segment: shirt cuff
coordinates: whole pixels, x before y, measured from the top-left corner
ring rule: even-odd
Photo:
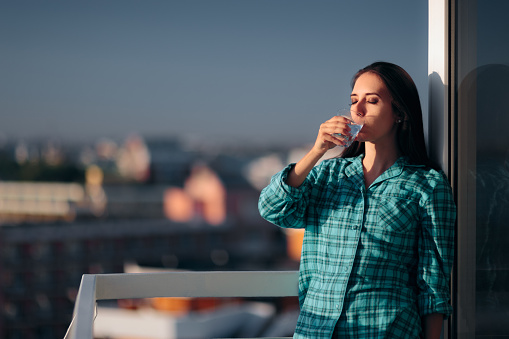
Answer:
[[[436,313],[444,314],[444,318],[448,318],[452,313],[452,306],[448,303],[446,298],[442,298],[427,294],[423,294],[418,297],[419,310],[421,317],[427,315],[431,314]]]
[[[287,166],[281,171],[272,178],[272,181],[276,184],[276,188],[273,193],[278,197],[287,201],[295,201],[301,199],[302,196],[305,189],[306,179],[305,182],[298,187],[294,187],[287,184],[288,173],[292,170],[295,165],[294,163]]]

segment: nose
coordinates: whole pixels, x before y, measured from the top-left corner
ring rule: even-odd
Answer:
[[[352,105],[352,111],[354,111],[359,116],[364,116],[366,112],[366,107],[364,103],[360,100],[356,103],[357,104]]]

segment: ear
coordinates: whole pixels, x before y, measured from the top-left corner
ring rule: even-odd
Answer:
[[[402,123],[405,119],[405,117],[404,113],[403,113],[395,107],[393,105],[393,114],[395,123],[400,124],[398,123]]]
[[[398,124],[402,122],[403,120],[403,115],[398,112],[399,111],[394,111],[393,114],[393,118],[395,123]]]

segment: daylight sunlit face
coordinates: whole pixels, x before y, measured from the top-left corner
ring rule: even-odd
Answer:
[[[390,93],[384,83],[378,75],[369,72],[361,75],[355,83],[351,96],[351,109],[359,114],[353,119],[358,122],[362,121],[364,124],[357,138],[358,141],[365,142],[378,143],[384,141],[394,141],[396,137],[396,123],[397,117],[392,108],[392,101]]]

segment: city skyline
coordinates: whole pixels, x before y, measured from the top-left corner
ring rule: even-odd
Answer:
[[[320,1],[192,1],[148,2],[124,1],[69,3],[63,1],[8,3],[0,4],[0,36],[3,42],[1,106],[3,119],[0,135],[11,138],[53,137],[68,140],[88,140],[102,138],[123,138],[134,133],[145,136],[174,136],[206,142],[265,143],[308,143],[314,140],[320,123],[328,119],[338,109],[348,104],[351,78],[358,69],[377,60],[391,61],[406,68],[417,84],[424,110],[427,103],[427,1],[410,2],[399,0],[383,6],[373,0],[350,2]]]

